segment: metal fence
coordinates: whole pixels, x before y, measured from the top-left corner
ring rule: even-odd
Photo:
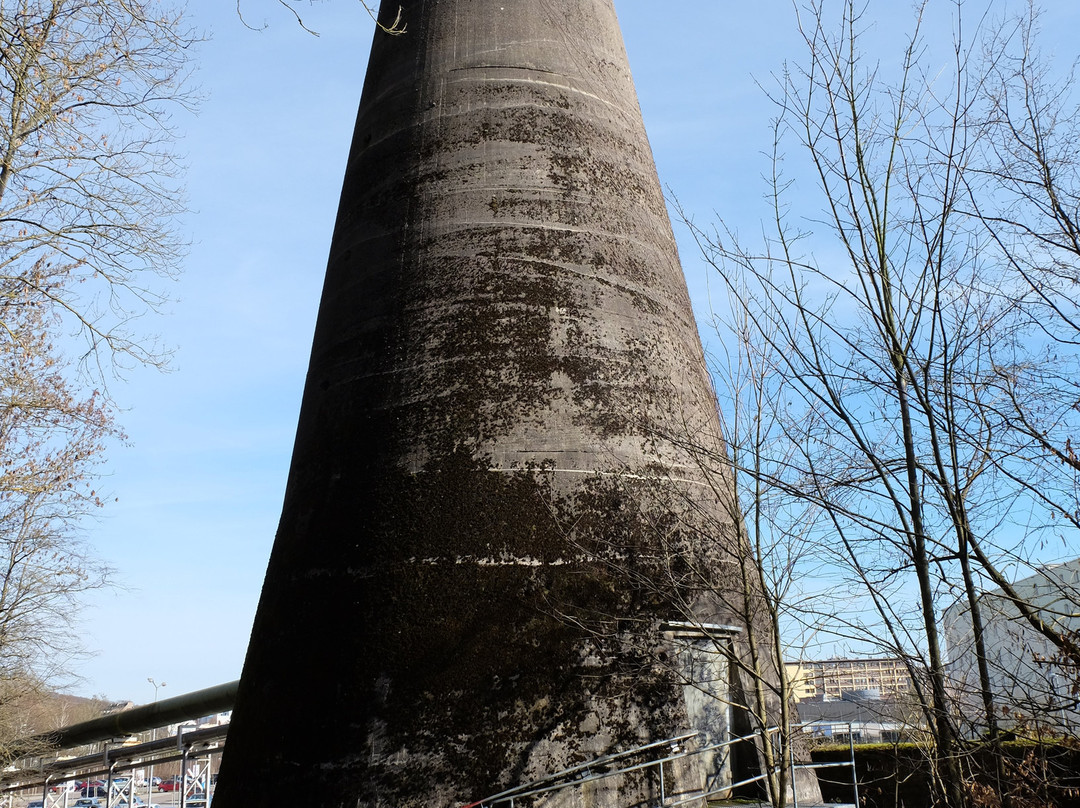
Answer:
[[[15,743],[16,764],[0,774],[0,805],[11,808],[14,795],[40,794],[43,808],[66,808],[84,796],[72,787],[74,783],[101,780],[103,786],[89,786],[89,797],[99,797],[101,808],[135,807],[141,790],[126,773],[147,772],[145,798],[149,802],[154,767],[179,762],[181,770],[175,785],[180,808],[205,808],[212,798],[213,783],[212,770],[213,757],[223,749],[228,730],[228,724],[199,727],[189,722],[232,710],[238,682],[231,682],[27,738]],[[151,735],[149,739],[139,739],[139,733]],[[157,737],[165,727],[168,734]]]

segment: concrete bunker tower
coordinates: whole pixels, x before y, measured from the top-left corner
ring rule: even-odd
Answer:
[[[710,486],[685,441],[722,453],[714,401],[677,253],[611,0],[401,0],[407,33],[395,37],[376,31],[346,170],[282,515],[251,639],[215,803],[221,806],[268,805],[289,793],[309,806],[451,808],[601,756],[699,730],[721,733],[724,707],[701,698],[702,687],[726,688],[727,682],[688,682],[702,666],[680,655],[670,627],[739,626],[735,560],[740,552],[727,484]],[[588,805],[636,806],[660,793],[651,773],[643,771],[595,784]],[[718,772],[698,761],[667,768],[667,793],[692,794]],[[575,804],[554,791],[532,805]],[[393,20],[400,0],[388,0],[379,19]]]

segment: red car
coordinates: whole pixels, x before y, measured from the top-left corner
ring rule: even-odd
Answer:
[[[158,791],[167,792],[180,791],[182,788],[182,781],[178,779],[174,780],[166,780],[160,783],[157,787]]]

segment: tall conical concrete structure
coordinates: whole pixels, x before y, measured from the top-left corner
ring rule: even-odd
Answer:
[[[725,707],[700,698],[719,668],[677,658],[668,627],[738,623],[732,559],[740,552],[725,487],[709,486],[683,439],[722,453],[714,401],[678,257],[611,0],[402,0],[405,35],[375,34],[334,232],[284,506],[244,669],[215,804],[220,808],[277,803],[285,794],[307,806],[455,807],[593,758],[723,723]],[[659,795],[654,770],[644,770],[595,785],[589,805],[636,806]],[[702,786],[700,761],[668,767],[665,793],[691,793]],[[388,0],[379,19],[393,20],[400,0]],[[537,805],[575,804],[554,791]]]

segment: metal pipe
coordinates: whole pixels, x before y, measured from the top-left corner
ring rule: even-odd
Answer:
[[[15,743],[12,761],[31,753],[39,753],[42,747],[65,748],[127,736],[187,719],[198,718],[233,709],[239,681],[234,681],[179,696],[33,736]]]

